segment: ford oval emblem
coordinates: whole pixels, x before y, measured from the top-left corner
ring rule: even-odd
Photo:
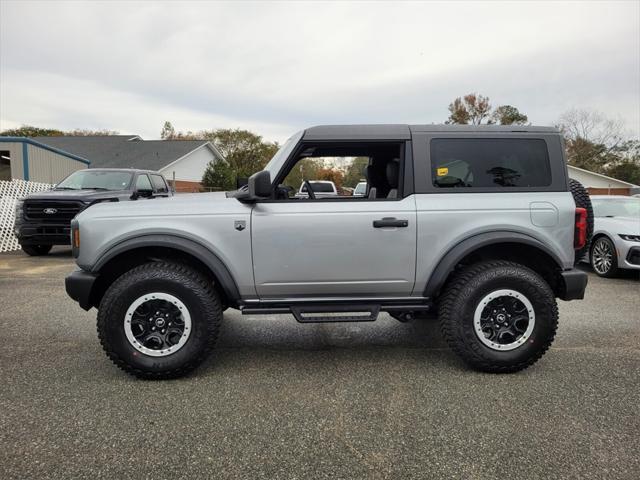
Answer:
[[[43,210],[44,213],[49,215],[57,213],[58,210],[55,208],[47,208]]]

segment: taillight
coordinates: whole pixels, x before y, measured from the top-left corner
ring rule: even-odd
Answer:
[[[575,218],[574,241],[574,249],[578,250],[582,248],[586,245],[587,241],[587,212],[585,208],[579,207],[575,209]]]

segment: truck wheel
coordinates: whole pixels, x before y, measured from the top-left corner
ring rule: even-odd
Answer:
[[[574,199],[577,208],[578,207],[585,208],[587,213],[587,236],[585,246],[581,249],[575,251],[575,264],[578,264],[589,251],[590,244],[594,229],[594,215],[590,197],[588,192],[581,183],[571,178],[569,181],[570,190]]]
[[[615,246],[611,240],[605,236],[599,236],[593,243],[590,255],[590,262],[593,269],[598,276],[608,278],[615,277],[618,272],[618,259]]]
[[[52,245],[22,245],[21,248],[24,252],[30,256],[43,256],[48,254],[52,250]]]
[[[101,301],[97,319],[97,329],[102,346],[109,357],[118,367],[128,373],[144,379],[164,379],[180,377],[194,369],[207,357],[214,347],[222,317],[221,303],[211,281],[196,271],[185,265],[166,262],[153,262],[136,267],[120,277],[109,287]]]
[[[492,261],[475,264],[461,271],[449,282],[439,302],[439,315],[442,334],[453,351],[472,367],[480,371],[500,373],[514,372],[525,369],[541,358],[553,341],[558,324],[558,310],[554,295],[548,284],[536,273],[523,265],[506,261]]]

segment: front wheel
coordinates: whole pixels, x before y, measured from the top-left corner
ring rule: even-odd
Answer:
[[[194,369],[206,358],[213,348],[222,318],[222,310],[218,295],[212,287],[211,281],[198,272],[185,265],[165,262],[153,262],[136,267],[120,277],[109,287],[100,304],[97,323],[98,334],[105,352],[116,365],[128,373],[144,379],[157,379],[174,378],[184,375]]]
[[[48,254],[52,250],[52,245],[22,245],[21,247],[23,251],[30,256],[43,256]]]
[[[558,310],[554,295],[548,284],[537,273],[522,265],[506,261],[482,262],[468,267],[460,272],[449,282],[439,302],[439,315],[442,334],[449,345],[469,366],[481,371],[500,373],[514,372],[525,369],[541,358],[553,341],[558,323]]]
[[[613,242],[606,237],[601,236],[592,244],[590,257],[591,265],[596,274],[602,277],[609,278],[614,277],[618,272],[618,260],[616,250]]]

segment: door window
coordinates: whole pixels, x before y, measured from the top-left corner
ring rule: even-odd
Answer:
[[[285,174],[280,176],[277,198],[293,200],[343,200],[350,199],[363,201],[377,199],[390,199],[401,198],[401,176],[403,157],[403,148],[401,143],[362,143],[334,144],[321,143],[317,144],[304,144]],[[309,196],[309,187],[314,195]]]
[[[136,190],[145,191],[153,191],[153,189],[150,181],[147,175],[146,174],[142,174],[137,177],[136,184]]]

